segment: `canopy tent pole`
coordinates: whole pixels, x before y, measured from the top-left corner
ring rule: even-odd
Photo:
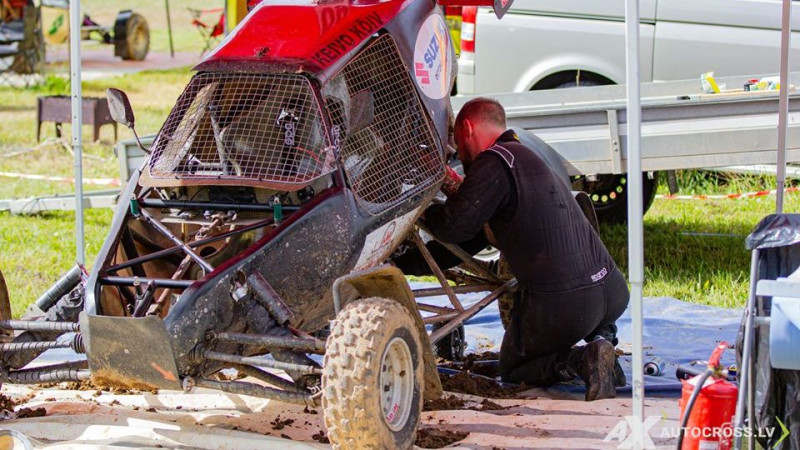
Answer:
[[[788,94],[789,82],[788,78],[789,64],[789,54],[791,45],[791,14],[792,0],[783,0],[782,5],[782,22],[781,45],[780,74],[779,110],[778,133],[777,180],[776,213],[783,213],[783,208],[784,192],[786,172],[786,151],[787,131],[788,109]]]
[[[626,0],[626,11],[625,16],[626,36],[627,142],[628,220],[628,247],[629,281],[631,285],[630,307],[632,326],[632,362],[633,378],[632,382],[633,416],[642,424],[644,419],[643,327],[642,296],[644,279],[643,262],[643,207],[640,145],[641,141],[641,118],[639,52],[639,0]],[[644,436],[635,436],[635,442],[644,443]],[[634,433],[643,433],[640,426]]]
[[[82,18],[80,10],[80,1],[73,0],[69,2],[70,8],[70,58],[72,125],[72,144],[74,155],[74,170],[76,206],[75,210],[76,224],[76,259],[79,264],[85,264],[84,225],[82,163],[82,125],[83,121],[82,112],[81,59],[81,32]]]
[[[745,326],[739,389],[733,425],[736,430],[744,426],[748,417],[747,427],[754,430],[755,426],[752,420],[754,413],[755,366],[753,353],[755,349],[754,334],[754,318],[756,314],[755,304],[759,258],[757,249],[753,249],[751,257],[750,284],[749,296],[744,310]],[[776,200],[776,213],[782,213],[785,186],[787,126],[788,116],[788,96],[789,82],[788,78],[789,58],[791,39],[791,18],[792,0],[782,0],[782,13],[779,108],[776,180],[777,189]],[[736,434],[733,448],[741,448],[742,442],[742,434]],[[748,439],[748,449],[755,449],[755,439]]]

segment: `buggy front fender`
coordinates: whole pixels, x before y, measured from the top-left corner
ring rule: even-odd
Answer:
[[[402,272],[394,266],[383,265],[337,278],[332,287],[334,303],[337,315],[343,305],[358,298],[364,298],[377,297],[393,299],[405,307],[413,319],[419,332],[423,350],[424,376],[424,400],[438,399],[443,395],[443,391],[431,345],[414,296]]]

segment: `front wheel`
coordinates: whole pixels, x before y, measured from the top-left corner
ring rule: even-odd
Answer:
[[[627,173],[618,175],[598,175],[596,180],[590,181],[583,175],[573,177],[573,189],[586,192],[592,201],[599,222],[608,224],[627,223],[627,198],[629,189]],[[652,178],[646,173],[643,174],[643,214],[647,211],[655,198],[658,182],[658,173],[653,171]]]
[[[333,448],[405,449],[413,446],[422,409],[423,373],[421,339],[413,319],[407,309],[392,299],[370,298],[355,301],[344,307],[333,322],[323,362],[324,369],[322,378],[324,419]]]

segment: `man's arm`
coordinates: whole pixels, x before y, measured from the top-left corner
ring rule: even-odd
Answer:
[[[467,172],[464,180],[456,193],[448,198],[444,205],[433,205],[425,213],[426,224],[437,239],[449,243],[456,243],[465,241],[474,237],[488,221],[508,205],[511,198],[511,190],[515,189],[505,167],[498,157],[484,153],[477,158]]]

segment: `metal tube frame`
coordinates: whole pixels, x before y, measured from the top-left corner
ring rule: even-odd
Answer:
[[[186,289],[194,283],[194,280],[179,280],[155,278],[123,277],[104,277],[102,278],[98,278],[98,282],[102,285],[117,286],[136,286],[144,284],[154,283],[156,288]]]
[[[270,348],[276,348],[302,351],[306,353],[324,354],[325,348],[325,342],[318,339],[311,340],[302,338],[265,335],[259,335],[230,332],[221,332],[219,333],[210,333],[208,338],[212,340],[249,345],[258,345]]]
[[[190,246],[189,246],[177,237],[162,223],[143,208],[140,208],[139,214],[152,226],[164,236],[171,241],[194,260],[199,266],[203,268],[206,273],[211,273],[214,269],[207,261],[192,250]]]
[[[63,322],[30,321],[19,320],[5,320],[0,322],[0,329],[24,330],[29,331],[46,331],[69,332],[77,332],[80,328],[79,323]]]
[[[474,304],[469,308],[460,312],[440,328],[430,334],[430,342],[434,344],[452,332],[458,327],[484,309],[495,300],[512,288],[517,285],[517,279],[512,279],[505,283],[485,297]]]
[[[449,284],[442,270],[438,266],[433,257],[422,240],[416,228],[411,234],[412,239],[417,247],[438,280],[454,308],[460,311],[465,310],[452,288]]]
[[[186,378],[184,381],[185,389],[189,390],[194,386],[218,390],[229,393],[254,396],[264,398],[272,399],[288,403],[315,407],[318,406],[311,394],[306,394],[281,390],[246,382],[236,381],[223,382],[201,378]]]
[[[185,243],[188,247],[193,248],[198,247],[244,233],[272,225],[274,222],[271,218],[254,224],[196,241]],[[183,249],[179,246],[175,246],[167,249],[161,250],[136,258],[120,263],[111,267],[106,270],[108,272],[115,272],[140,264],[147,262],[175,253],[179,252]]]
[[[74,158],[76,238],[76,259],[79,264],[85,264],[85,257],[83,195],[82,144],[82,131],[83,117],[81,63],[81,27],[83,18],[79,1],[74,1],[69,3],[70,39],[70,68],[71,90],[72,124],[72,143]]]
[[[251,365],[261,367],[266,367],[288,371],[292,371],[310,374],[322,374],[322,368],[312,366],[282,362],[262,357],[249,357],[208,350],[203,352],[203,356],[207,359],[235,364]]]
[[[490,291],[497,287],[498,284],[466,284],[468,285],[451,286],[452,290],[457,294],[473,293]],[[425,288],[421,289],[411,290],[417,298],[445,295],[444,289],[440,288]]]

